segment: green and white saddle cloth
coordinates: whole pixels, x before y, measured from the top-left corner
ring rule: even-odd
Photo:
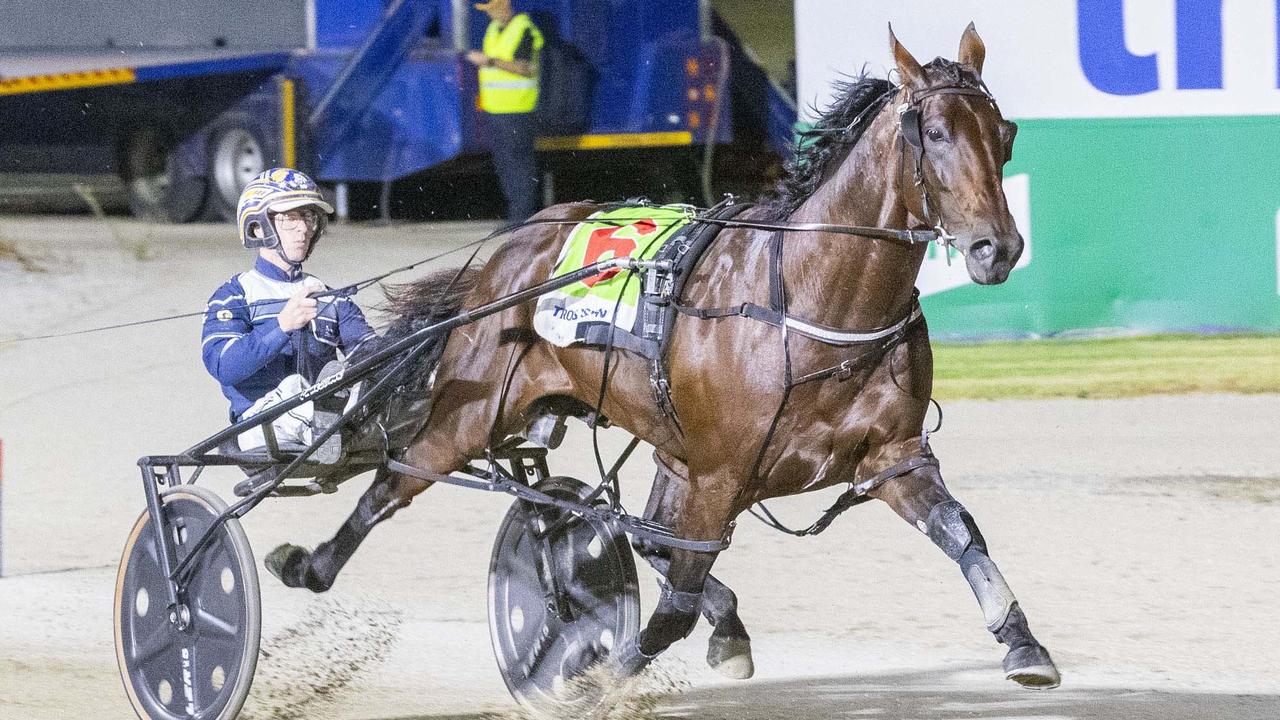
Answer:
[[[598,344],[613,334],[611,325],[633,337],[642,335],[637,325],[643,277],[630,271],[614,269],[540,296],[534,315],[534,328],[540,336],[562,348],[575,343]],[[571,229],[551,277],[555,278],[600,261],[616,257],[633,257],[646,260],[653,259],[663,245],[689,224],[696,211],[692,206],[677,204],[658,206],[648,205],[628,206],[596,212]],[[617,346],[626,347],[627,342],[619,342]]]

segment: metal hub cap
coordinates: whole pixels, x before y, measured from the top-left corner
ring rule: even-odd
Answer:
[[[266,169],[263,151],[257,140],[251,132],[242,128],[232,128],[220,135],[215,146],[213,161],[215,180],[223,200],[232,207],[236,205],[241,189]]]

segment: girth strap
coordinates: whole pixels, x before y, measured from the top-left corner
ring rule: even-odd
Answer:
[[[647,328],[641,328],[645,342],[652,342],[649,352],[641,353],[650,360],[650,386],[653,399],[660,410],[672,423],[679,434],[683,435],[683,428],[674,407],[666,361],[684,289],[706,251],[721,231],[721,226],[708,222],[694,223],[685,233],[660,247],[655,259],[669,261],[671,270],[663,283],[664,287],[657,299],[645,293],[642,319],[659,333],[656,340],[648,340]],[[703,214],[706,220],[726,220],[737,216],[750,208],[751,204],[738,203],[730,196]]]

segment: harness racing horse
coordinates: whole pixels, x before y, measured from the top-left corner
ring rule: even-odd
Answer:
[[[687,281],[666,358],[671,413],[655,404],[649,362],[634,352],[549,343],[532,332],[533,307],[523,304],[450,333],[434,365],[433,406],[423,429],[401,461],[434,474],[451,474],[550,411],[586,417],[598,404],[607,420],[654,446],[659,467],[646,514],[684,540],[727,540],[737,516],[760,501],[852,482],[925,534],[958,565],[977,598],[988,629],[1008,649],[1003,664],[1007,677],[1029,687],[1055,687],[1059,674],[991,557],[973,516],[948,491],[921,432],[931,396],[933,367],[929,336],[912,288],[927,246],[825,231],[776,232],[731,225],[719,234]],[[1024,249],[1001,187],[1001,170],[1010,155],[1017,126],[1005,120],[980,78],[986,47],[971,23],[960,42],[958,63],[939,58],[923,66],[888,32],[901,86],[866,77],[840,86],[837,100],[811,131],[817,138],[801,150],[776,198],[736,217],[744,223],[816,223],[929,230],[963,254],[968,274],[979,284],[1002,283]],[[635,641],[615,654],[622,673],[633,673],[692,630],[701,611],[714,626],[707,660],[730,677],[748,677],[752,671],[749,637],[738,617],[734,593],[708,573],[719,553],[637,544],[637,548],[665,578],[660,602]],[[549,278],[567,230],[537,220],[582,220],[602,206],[577,202],[548,208],[515,233],[478,272],[423,280],[398,299],[391,337]],[[288,585],[326,591],[365,536],[433,483],[422,478],[383,470],[335,536],[312,551],[288,544],[275,549],[267,566]],[[775,317],[753,317],[746,307],[779,309]]]

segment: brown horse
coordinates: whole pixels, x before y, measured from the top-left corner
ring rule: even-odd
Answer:
[[[825,232],[768,232],[734,227],[719,233],[686,285],[683,302],[694,309],[770,304],[771,287],[781,287],[782,322],[764,322],[740,315],[678,319],[667,355],[672,413],[663,412],[653,400],[648,361],[626,350],[613,353],[601,410],[610,421],[654,446],[660,468],[646,514],[688,540],[728,538],[735,517],[759,501],[857,480],[956,561],[977,598],[988,628],[1009,649],[1003,662],[1006,676],[1032,688],[1057,686],[1059,675],[992,559],[973,518],[948,491],[921,437],[934,373],[927,327],[918,314],[913,287],[925,246]],[[817,139],[801,152],[778,196],[738,219],[938,230],[963,255],[970,276],[982,285],[1004,282],[1024,247],[1006,204],[1000,178],[1017,128],[1003,118],[980,78],[986,48],[971,24],[962,36],[957,63],[939,58],[923,66],[889,33],[901,86],[867,78],[842,86],[839,98],[814,128]],[[523,304],[450,334],[436,366],[433,407],[424,429],[404,454],[404,462],[434,473],[455,473],[500,439],[517,434],[556,399],[559,407],[593,408],[601,391],[604,354],[598,348],[553,346],[532,332],[533,308]],[[731,591],[708,574],[718,554],[637,545],[667,580],[660,603],[633,645],[619,653],[624,670],[634,671],[691,631],[701,610],[715,626],[707,660],[731,677],[747,677],[752,671],[749,640]],[[372,527],[406,505],[431,482],[386,471],[378,475],[338,534],[312,552],[288,544],[274,550],[267,564],[286,584],[325,591]],[[519,229],[479,271],[454,288],[453,307],[478,305],[549,278],[567,232],[562,226],[534,225]],[[440,308],[438,277],[402,302],[403,321]],[[584,219],[601,206],[582,202],[548,208],[537,218]],[[875,341],[848,339],[850,333],[898,328]]]

